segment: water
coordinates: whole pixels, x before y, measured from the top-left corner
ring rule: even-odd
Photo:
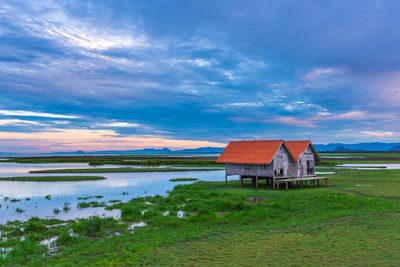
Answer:
[[[110,200],[116,200],[127,201],[133,198],[146,196],[161,195],[165,195],[178,184],[188,184],[193,182],[170,182],[169,179],[178,178],[197,178],[203,181],[224,181],[224,170],[212,171],[163,172],[131,173],[92,173],[82,174],[76,173],[68,174],[64,173],[60,174],[28,174],[30,170],[51,169],[80,168],[94,168],[83,163],[36,164],[4,163],[0,162],[0,177],[25,176],[83,176],[103,176],[108,179],[91,181],[59,182],[22,182],[0,181],[0,224],[4,224],[8,221],[17,220],[26,220],[33,216],[41,218],[56,218],[64,220],[89,217],[94,215],[99,216],[111,216],[117,218],[120,216],[119,210],[107,211],[102,207],[92,208],[78,209],[76,205],[80,202],[89,202],[93,201],[109,203]],[[71,209],[67,212],[62,211],[66,202]],[[92,196],[92,198],[85,200],[78,200],[77,197]],[[54,209],[58,209],[62,212],[58,214],[52,213]],[[122,166],[105,165],[104,167],[120,167]],[[21,213],[16,212],[17,208],[25,211]],[[20,200],[16,202],[11,202],[12,198]],[[50,195],[51,201],[44,197]],[[93,196],[103,196],[98,199]],[[230,179],[237,179],[237,177],[230,177]],[[5,201],[5,197],[10,198]]]
[[[336,165],[339,167],[353,167],[357,169],[400,169],[400,164],[390,164],[380,163],[378,164],[346,164]],[[381,168],[384,167],[386,168]],[[376,168],[373,168],[374,167]]]
[[[367,157],[357,156],[319,156],[324,159],[325,158],[330,158],[341,159],[356,158],[365,158]]]

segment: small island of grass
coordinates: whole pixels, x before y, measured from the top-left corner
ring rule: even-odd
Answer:
[[[194,178],[173,178],[175,179],[171,179],[168,181],[175,182],[190,181],[196,181],[200,179]]]
[[[101,176],[27,176],[25,177],[12,177],[0,178],[0,181],[16,181],[37,182],[55,182],[74,181],[79,181],[96,180],[100,180],[107,179]]]
[[[30,171],[30,173],[108,173],[131,172],[174,172],[195,171],[208,171],[221,170],[219,169],[212,168],[208,169],[187,169],[181,168],[183,169],[173,168],[135,168],[125,167],[123,168],[95,168],[73,169],[58,169],[44,170]]]

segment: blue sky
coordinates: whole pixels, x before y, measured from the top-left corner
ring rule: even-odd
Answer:
[[[306,0],[290,1],[279,0],[259,1],[50,1],[6,1],[0,3],[0,152],[36,152],[115,149],[120,150],[150,147],[169,147],[173,149],[206,146],[224,146],[229,140],[256,139],[310,139],[315,143],[343,142],[350,143],[375,141],[394,142],[400,139],[400,36],[397,31],[400,27],[400,2],[379,0],[341,1]]]

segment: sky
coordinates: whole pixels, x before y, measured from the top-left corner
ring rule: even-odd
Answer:
[[[37,153],[41,152],[119,150],[167,147],[173,149],[204,147],[223,147],[232,140],[275,139],[309,139],[316,143],[398,142],[400,135],[400,19],[400,2],[381,0],[330,1],[326,0],[261,0],[257,1],[181,0],[112,1],[108,0],[21,1],[3,0],[0,4],[0,152]]]

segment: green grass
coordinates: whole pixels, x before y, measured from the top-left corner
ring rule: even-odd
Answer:
[[[168,181],[175,182],[190,181],[196,181],[200,179],[197,178],[173,178],[175,179],[171,179]]]
[[[309,187],[301,189],[273,190],[261,183],[257,190],[247,182],[240,188],[238,181],[230,181],[227,188],[223,182],[200,182],[187,185],[177,185],[167,197],[158,196],[137,198],[125,203],[115,203],[112,208],[121,209],[121,220],[94,218],[68,222],[65,226],[45,227],[58,222],[46,220],[32,219],[27,222],[14,222],[0,226],[8,240],[0,243],[0,247],[13,247],[12,252],[0,260],[0,265],[61,266],[77,265],[82,266],[133,266],[263,266],[267,265],[278,266],[397,266],[400,261],[400,179],[400,170],[359,170],[339,169],[335,175],[329,175],[329,187]],[[59,251],[52,255],[38,242],[53,236],[58,236]],[[133,222],[145,222],[148,226],[136,228],[133,233],[126,227]],[[176,214],[180,210],[185,212],[184,218],[178,218]],[[25,241],[18,240],[21,235],[25,235]],[[169,216],[163,216],[164,211],[169,211]],[[70,236],[71,229],[77,236]]]
[[[347,160],[339,159],[329,160],[323,159],[322,162],[317,162],[316,164],[317,168],[319,166],[334,166],[342,164],[399,164],[400,162],[400,160],[359,160],[355,159]]]
[[[97,180],[101,180],[106,179],[106,178],[99,176],[28,176],[24,177],[14,177],[0,178],[0,181],[15,181],[36,182],[55,182],[74,181],[78,181]]]
[[[88,163],[91,165],[103,165],[107,164],[124,165],[131,165],[154,166],[166,165],[199,166],[223,166],[224,164],[220,163],[216,163],[216,157],[205,157],[187,158],[171,159],[166,156],[136,155],[129,155],[121,156],[117,155],[113,156],[96,156],[65,156],[43,157],[23,157],[13,158],[3,161],[6,162],[29,163]]]
[[[210,171],[217,170],[212,168],[208,169],[185,169],[163,168],[131,168],[128,167],[124,168],[101,168],[79,169],[58,169],[48,170],[30,171],[30,173],[108,173],[129,172],[175,172],[196,171]]]
[[[391,157],[400,157],[400,153],[383,153],[379,152],[375,153],[368,152],[364,153],[322,153],[324,152],[318,154],[321,156],[328,157],[332,156],[333,157],[337,156],[350,157]]]
[[[132,165],[153,166],[168,165],[191,166],[219,166],[223,167],[225,165],[222,163],[217,163],[215,158],[211,160],[201,159],[181,159],[155,159],[133,160],[100,160],[90,161],[88,165],[97,165],[95,166],[107,164],[120,165]]]

